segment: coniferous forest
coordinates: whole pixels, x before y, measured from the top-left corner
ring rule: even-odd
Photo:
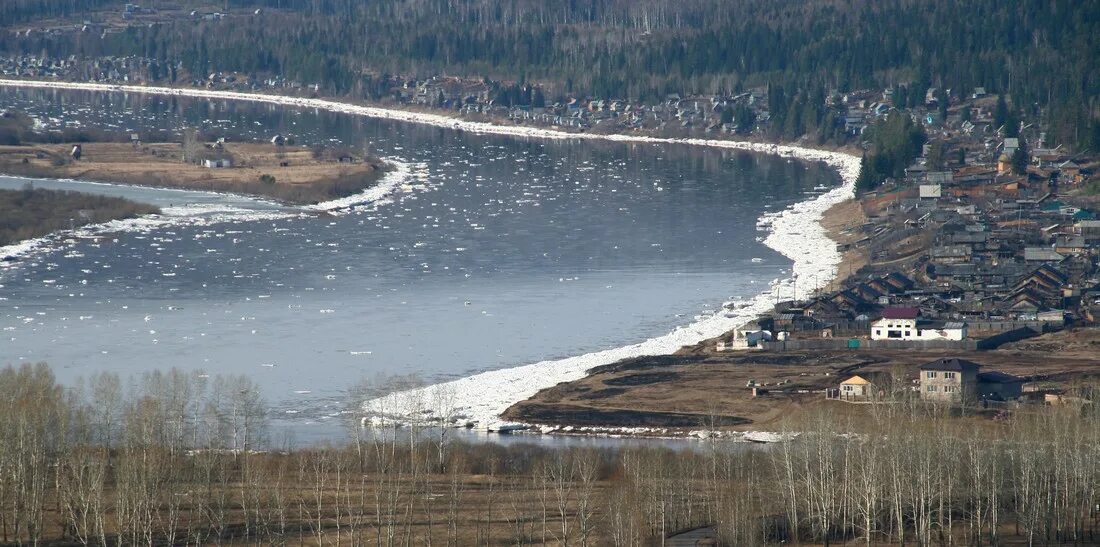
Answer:
[[[672,93],[732,93],[768,84],[774,137],[790,139],[833,125],[824,100],[827,92],[896,86],[895,107],[920,105],[929,86],[965,95],[977,86],[1009,97],[1018,114],[1049,127],[1051,140],[1080,148],[1094,147],[1100,118],[1100,82],[1095,61],[1100,58],[1100,1],[1037,0],[931,3],[914,0],[774,1],[597,0],[588,2],[537,2],[533,0],[229,0],[229,12],[265,9],[262,17],[232,19],[234,24],[186,19],[132,26],[122,33],[1,35],[0,50],[11,54],[50,54],[56,56],[138,55],[163,61],[160,79],[182,78],[177,66],[196,76],[221,71],[283,77],[320,86],[327,95],[378,98],[387,91],[380,83],[386,75],[428,76],[439,74],[541,84],[550,98],[594,96],[653,101]],[[0,25],[15,27],[28,19],[71,15],[108,5],[101,0],[8,0],[0,17]]]

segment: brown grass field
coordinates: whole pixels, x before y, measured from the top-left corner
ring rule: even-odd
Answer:
[[[823,392],[851,375],[869,372],[887,372],[904,377],[906,383],[915,383],[919,365],[943,357],[959,357],[982,364],[984,370],[997,370],[1029,379],[1024,391],[1063,391],[1100,382],[1100,330],[1078,329],[1049,334],[1004,346],[999,350],[967,352],[872,350],[795,352],[715,352],[712,341],[686,348],[671,356],[638,358],[594,368],[586,378],[548,388],[510,408],[505,416],[513,420],[544,424],[570,423],[599,427],[636,426],[667,427],[675,431],[718,425],[737,430],[775,430],[783,419],[823,412],[857,416],[866,412],[865,406],[825,399]],[[754,398],[747,383],[754,380],[767,394]]]
[[[207,168],[195,163],[183,162],[183,149],[178,143],[139,144],[104,142],[82,143],[82,158],[74,161],[69,154],[73,144],[48,144],[17,146],[0,146],[0,172],[35,177],[64,178],[163,187],[240,193],[268,197],[291,203],[313,203],[351,195],[374,184],[385,170],[384,166],[379,160],[357,158],[351,162],[315,158],[311,150],[302,146],[277,146],[267,143],[226,143],[223,150],[234,158],[232,168]],[[266,175],[274,179],[261,180]]]

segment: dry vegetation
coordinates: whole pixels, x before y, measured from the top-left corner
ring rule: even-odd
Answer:
[[[851,244],[863,237],[859,229],[867,220],[859,200],[848,200],[837,204],[826,211],[821,221],[822,226],[830,239],[838,244]],[[853,247],[841,254],[841,260],[837,267],[837,275],[822,291],[835,290],[842,286],[844,281],[868,263],[867,250],[861,247]]]
[[[81,142],[82,156],[78,161],[70,158],[71,144],[43,144],[12,146],[0,146],[0,172],[39,177],[68,178],[149,186],[206,190],[265,196],[292,203],[314,203],[351,195],[373,185],[384,171],[384,166],[378,159],[348,157],[344,163],[330,151],[318,151],[302,146],[277,146],[267,143],[228,143],[220,150],[209,150],[201,144],[189,146],[185,144],[173,143],[141,144],[106,142]],[[206,156],[232,158],[233,168],[206,168],[198,162]]]
[[[854,374],[887,372],[913,385],[919,365],[944,357],[960,357],[983,364],[983,370],[996,370],[1028,379],[1027,389],[1064,393],[1100,381],[1099,352],[1100,334],[1094,329],[1079,329],[1049,334],[1007,345],[995,351],[969,352],[875,350],[783,352],[715,352],[713,340],[689,347],[672,356],[635,358],[592,369],[587,377],[548,388],[508,409],[505,416],[516,421],[554,425],[573,424],[599,427],[646,426],[685,431],[711,425],[740,430],[772,430],[786,417],[810,416],[823,412],[857,416],[866,414],[867,408],[824,399],[824,389],[837,387],[840,381]],[[755,381],[767,394],[753,398],[748,382]]]
[[[0,246],[45,235],[56,230],[73,228],[89,224],[134,217],[158,212],[157,207],[133,202],[125,199],[72,192],[43,190],[29,187],[22,190],[0,190]]]
[[[799,433],[793,440],[759,449],[710,441],[680,452],[654,448],[603,450],[460,444],[433,429],[380,422],[370,428],[351,427],[349,441],[339,446],[265,452],[265,410],[255,387],[243,378],[206,379],[177,372],[147,374],[126,390],[118,377],[106,374],[68,390],[56,384],[46,365],[0,370],[0,541],[20,545],[198,545],[202,544],[337,545],[650,545],[680,530],[712,525],[723,545],[787,544],[976,545],[1096,544],[1096,510],[1100,486],[1100,420],[1091,405],[1048,407],[1002,417],[987,428],[968,428],[967,417],[902,398],[886,400],[859,417],[820,413],[783,420],[781,429]]]

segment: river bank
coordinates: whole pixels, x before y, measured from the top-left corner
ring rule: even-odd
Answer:
[[[632,345],[561,360],[546,361],[523,367],[504,369],[468,377],[435,387],[393,396],[385,402],[374,401],[395,414],[407,414],[408,409],[396,409],[392,403],[399,400],[427,402],[434,398],[446,400],[447,409],[438,409],[459,424],[471,423],[487,430],[503,427],[499,416],[510,404],[529,397],[542,388],[583,376],[589,368],[635,356],[669,354],[683,347],[724,333],[768,310],[778,297],[789,298],[794,291],[812,290],[834,276],[841,257],[818,222],[828,208],[850,198],[859,163],[858,158],[840,153],[791,146],[710,139],[666,138],[632,135],[597,135],[463,121],[441,115],[388,110],[322,100],[217,91],[47,82],[16,82],[11,85],[82,90],[147,93],[281,104],[294,107],[317,108],[338,112],[457,129],[476,133],[495,134],[534,139],[589,140],[658,145],[669,144],[710,147],[775,154],[787,158],[823,162],[841,171],[842,185],[761,220],[760,229],[769,231],[763,243],[793,261],[793,277],[777,282],[732,314],[721,313],[678,328],[667,334]]]
[[[583,422],[578,415],[558,416],[569,421],[533,428],[521,420],[523,415],[510,412],[513,405],[529,400],[547,388],[583,379],[596,367],[638,357],[672,355],[717,338],[751,321],[770,309],[776,300],[815,291],[840,282],[858,268],[861,258],[856,254],[838,252],[836,243],[849,237],[848,230],[862,222],[862,213],[857,203],[852,201],[859,162],[858,158],[838,155],[822,160],[822,152],[783,146],[765,145],[759,152],[776,151],[793,158],[827,161],[841,174],[842,186],[761,219],[759,225],[770,230],[764,244],[793,261],[792,276],[775,282],[764,292],[744,302],[736,310],[720,312],[689,325],[677,328],[666,335],[623,347],[557,360],[544,361],[524,366],[486,372],[446,383],[392,394],[368,401],[365,408],[373,420],[408,420],[411,415],[457,426],[504,432],[524,430],[550,433],[655,436],[698,436],[700,423],[696,416],[664,412],[654,414],[624,409],[617,414],[617,423],[638,422],[637,426],[574,426]],[[735,439],[769,442],[779,438],[771,432],[742,432],[732,433]],[[743,425],[734,420],[713,425]]]

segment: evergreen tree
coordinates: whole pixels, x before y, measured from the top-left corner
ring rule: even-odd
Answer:
[[[1019,146],[1014,152],[1011,158],[1012,171],[1017,174],[1025,174],[1030,161],[1030,153],[1026,141],[1022,137],[1019,141]]]
[[[858,192],[867,192],[873,190],[878,184],[870,162],[866,153],[861,157],[860,170],[855,185]]]
[[[993,124],[995,128],[1002,128],[1009,122],[1009,116],[1008,107],[1003,94],[999,94],[997,100],[993,117]]]

